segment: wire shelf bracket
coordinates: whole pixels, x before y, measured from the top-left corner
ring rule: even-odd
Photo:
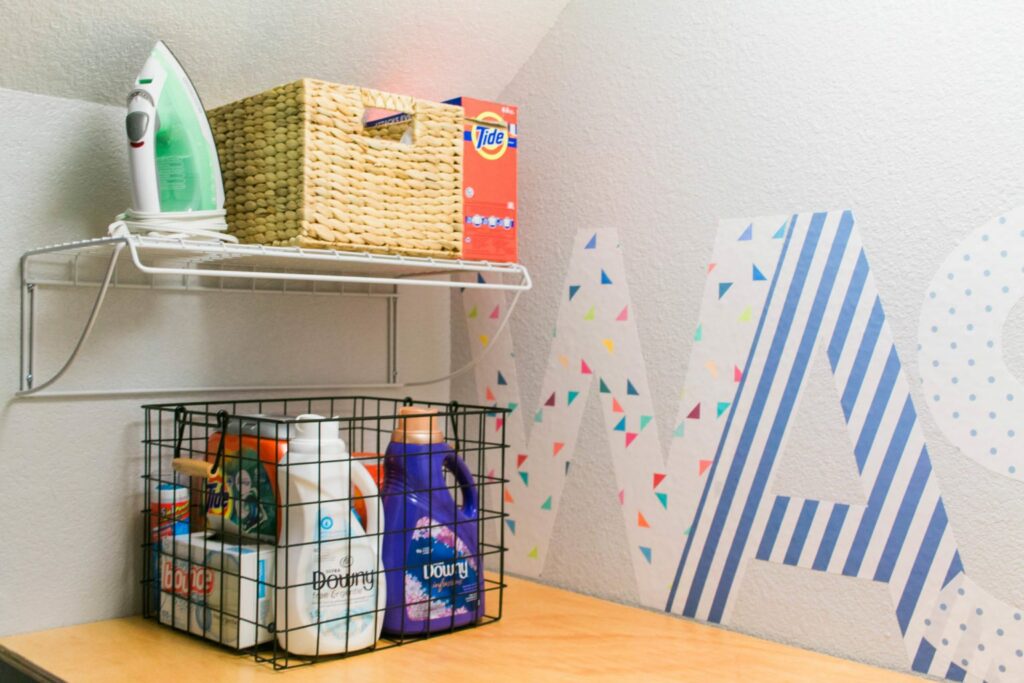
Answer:
[[[94,325],[110,288],[211,292],[272,293],[295,295],[324,295],[384,298],[386,309],[386,378],[381,384],[364,386],[375,388],[398,386],[398,287],[421,286],[445,289],[488,289],[520,293],[533,287],[528,270],[520,264],[442,259],[192,240],[181,237],[146,236],[122,231],[113,236],[58,244],[24,252],[20,261],[20,372],[18,397],[58,395],[44,390],[56,383],[77,358]],[[84,287],[97,287],[97,295],[77,341],[63,365],[43,382],[36,377],[36,315],[39,287]],[[308,387],[218,387],[208,388],[98,392],[61,392],[65,395],[94,395],[140,393],[277,390]]]

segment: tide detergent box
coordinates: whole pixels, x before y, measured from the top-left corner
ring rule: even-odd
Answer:
[[[275,547],[268,544],[251,544],[218,540],[208,531],[163,538],[160,559],[160,579],[161,597],[159,617],[161,622],[231,647],[241,649],[270,641],[273,637],[275,600],[274,593]]]
[[[518,260],[517,241],[518,226],[517,200],[518,112],[514,106],[465,97],[460,97],[444,102],[464,107],[463,199],[463,232],[462,258],[466,260],[484,260],[496,262],[514,262]]]

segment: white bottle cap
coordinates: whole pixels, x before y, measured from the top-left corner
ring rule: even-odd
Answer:
[[[327,420],[322,416],[314,414],[304,414],[296,417],[291,427],[290,451],[296,454],[300,451],[317,453],[321,456],[330,455],[332,459],[343,459],[349,457],[346,446],[340,435],[340,422],[335,419]]]

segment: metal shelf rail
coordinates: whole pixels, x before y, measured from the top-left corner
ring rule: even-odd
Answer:
[[[53,385],[74,362],[91,331],[110,287],[162,290],[236,292],[373,297],[385,299],[387,309],[387,381],[374,387],[397,386],[398,286],[501,290],[522,293],[533,286],[527,269],[520,264],[454,260],[192,240],[181,237],[148,236],[124,232],[110,237],[63,243],[31,250],[21,256],[21,313],[19,397],[56,395],[43,390]],[[74,348],[60,369],[44,382],[37,381],[35,364],[37,288],[43,287],[90,286],[99,287],[91,311]],[[222,387],[164,390],[140,390],[136,393],[278,390],[300,387]],[[77,392],[96,394],[133,392]]]

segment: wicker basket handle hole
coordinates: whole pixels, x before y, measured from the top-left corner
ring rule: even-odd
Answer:
[[[401,111],[371,107],[367,107],[364,112],[363,119],[364,134],[391,140],[405,144],[411,145],[415,143],[414,122],[412,117],[409,113]]]

